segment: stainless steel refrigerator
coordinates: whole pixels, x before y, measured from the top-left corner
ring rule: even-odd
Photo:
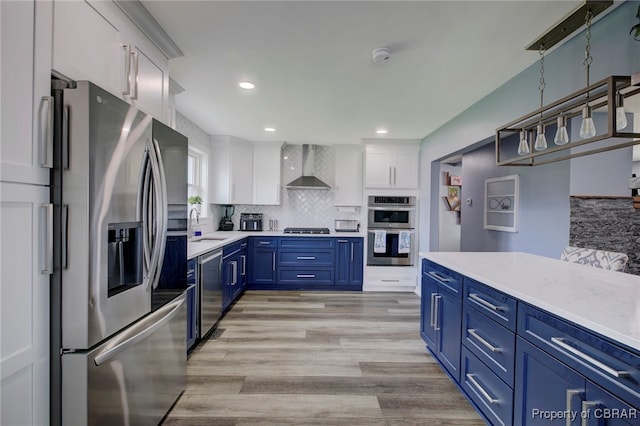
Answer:
[[[73,425],[155,425],[160,421],[184,389],[186,382],[186,310],[184,290],[186,286],[186,138],[156,122],[151,117],[92,83],[84,81],[66,83],[54,80],[55,152],[52,191],[54,206],[54,276],[52,280],[52,339],[52,424]],[[167,251],[167,240],[182,235],[177,245],[172,243]],[[170,267],[164,268],[165,256],[171,256]],[[174,275],[176,269],[183,271],[182,276]],[[169,235],[168,224],[174,227]],[[184,242],[184,254],[179,253]]]

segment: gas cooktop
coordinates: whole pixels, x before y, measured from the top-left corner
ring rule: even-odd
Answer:
[[[286,228],[282,231],[286,234],[329,234],[330,232],[329,228],[304,228],[300,227],[302,228]]]

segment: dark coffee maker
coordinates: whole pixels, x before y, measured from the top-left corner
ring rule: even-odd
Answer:
[[[218,231],[232,231],[234,226],[232,219],[231,219],[234,213],[234,207],[231,205],[226,205],[222,207],[224,211],[223,216],[220,221],[219,227]]]

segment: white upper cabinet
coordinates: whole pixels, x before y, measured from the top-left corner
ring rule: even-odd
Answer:
[[[366,147],[366,161],[365,186],[372,189],[379,188],[417,189],[419,184],[419,147],[418,143],[394,143],[392,144],[368,144]]]
[[[345,146],[337,145],[335,148],[335,183],[334,206],[358,206],[362,205],[363,191],[362,185],[363,173],[363,155],[361,146]]]
[[[257,143],[254,145],[253,160],[253,204],[258,205],[279,205],[281,202],[281,154],[282,142],[274,143]]]
[[[253,204],[253,146],[251,142],[230,136],[212,136],[212,146],[210,158],[210,169],[209,198],[211,204]]]
[[[119,8],[113,2],[95,1],[55,1],[53,7],[53,70],[66,78],[74,80],[88,80],[124,99],[163,122],[168,122],[168,60]]]
[[[17,2],[1,1],[0,5],[1,25],[1,63],[0,82],[1,104],[0,180],[45,185],[49,184],[49,169],[52,164],[52,112],[53,104],[50,98],[51,54],[51,19],[52,7],[50,2],[21,1]]]

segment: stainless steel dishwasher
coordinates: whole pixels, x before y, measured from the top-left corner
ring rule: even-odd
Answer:
[[[222,312],[222,249],[218,249],[210,252],[199,257],[200,285],[200,317],[199,338],[206,337],[220,317]]]

